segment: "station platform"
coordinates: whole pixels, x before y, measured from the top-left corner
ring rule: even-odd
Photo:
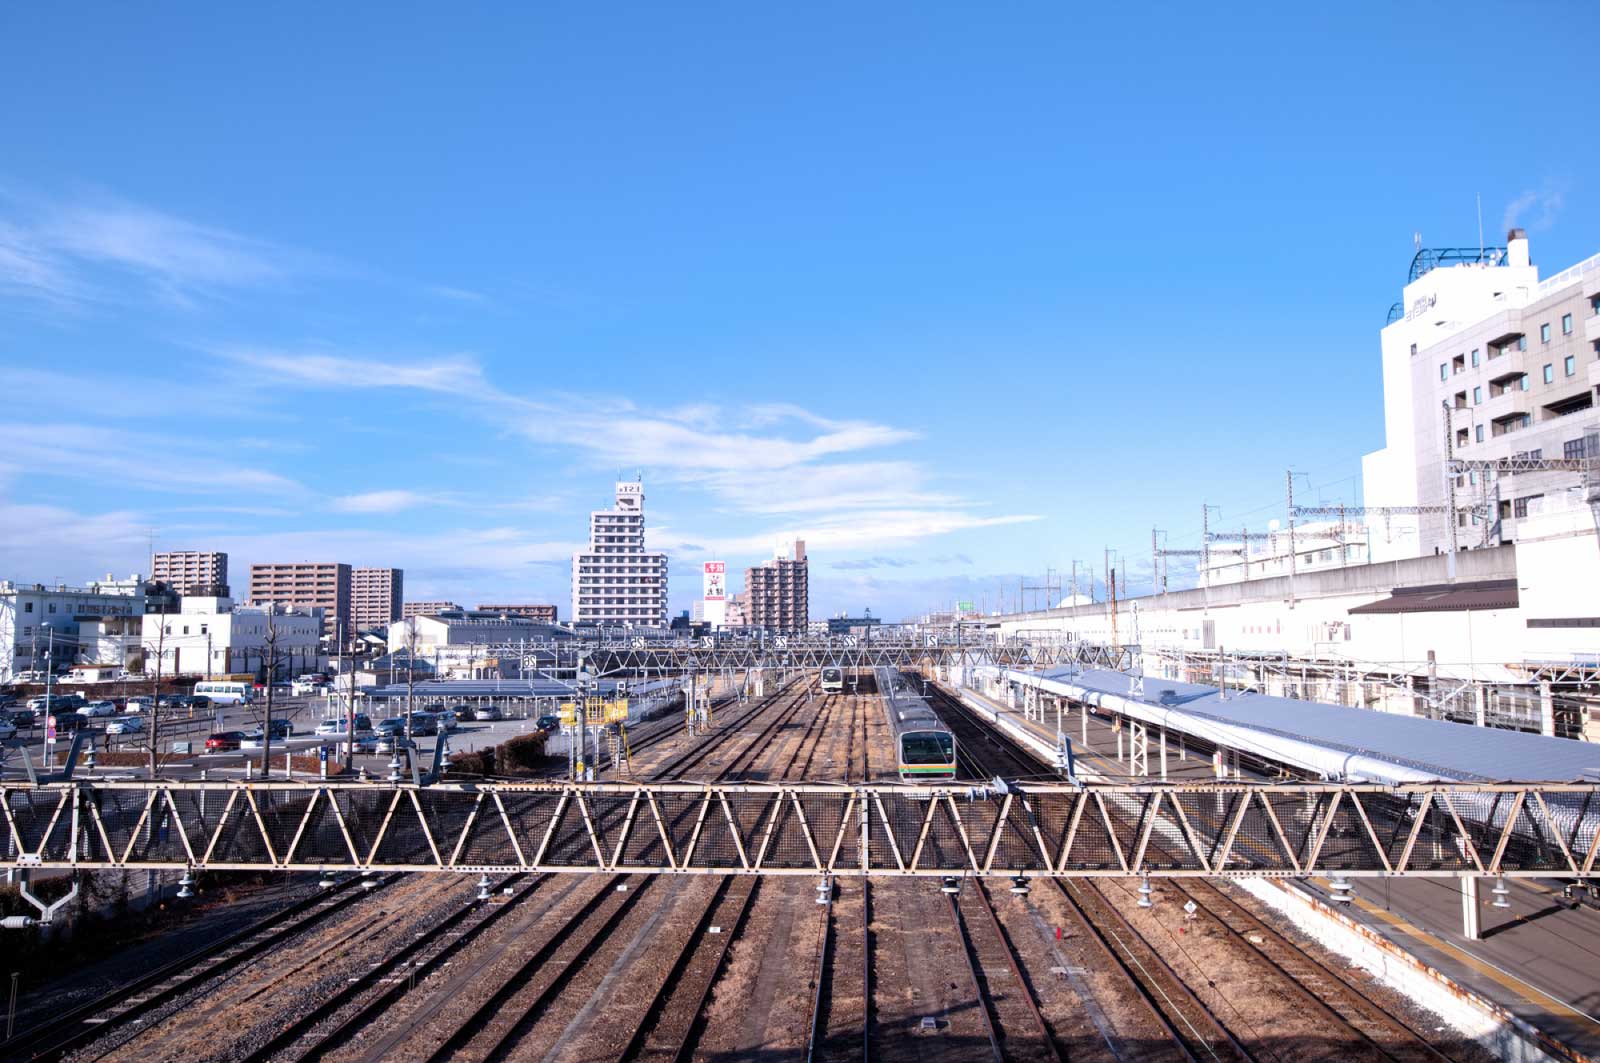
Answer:
[[[1510,883],[1509,909],[1493,909],[1485,882],[1480,902],[1482,938],[1471,941],[1462,935],[1463,891],[1455,879],[1357,878],[1352,903],[1342,908],[1345,915],[1443,974],[1458,985],[1494,1003],[1584,1057],[1600,1057],[1600,911],[1585,907],[1571,909],[1562,901],[1560,883],[1520,880]],[[1118,757],[1118,735],[1109,718],[1074,709],[1064,717],[1063,731],[1072,741],[1080,776],[1123,782],[1135,780],[1127,761],[1127,733],[1123,731],[1123,757]],[[1047,764],[1057,739],[1055,710],[1029,715],[968,688],[952,688],[968,705],[990,715],[995,726],[1015,736],[1028,736],[1027,745]],[[1199,757],[1168,735],[1168,782],[1216,782],[1215,766],[1209,755]],[[1315,880],[1283,883],[1326,903],[1331,899],[1326,882]],[[1153,739],[1149,777],[1138,781],[1160,781]],[[1245,767],[1241,776],[1246,779],[1263,777]]]

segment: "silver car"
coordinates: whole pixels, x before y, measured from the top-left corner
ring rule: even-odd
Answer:
[[[118,735],[142,733],[144,729],[143,720],[139,715],[118,717],[106,725],[105,733],[109,735]]]
[[[77,710],[80,715],[92,717],[116,716],[116,707],[113,701],[105,700],[97,700],[86,704]]]

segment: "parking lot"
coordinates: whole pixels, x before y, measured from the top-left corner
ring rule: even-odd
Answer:
[[[263,695],[252,704],[160,709],[156,718],[158,746],[163,755],[162,774],[177,777],[228,777],[260,774],[261,739],[245,739],[237,750],[207,751],[204,743],[212,734],[259,731],[266,716],[266,700]],[[343,699],[273,694],[271,718],[288,722],[291,732],[287,738],[274,737],[271,743],[271,774],[281,777],[288,768],[285,755],[296,758],[295,774],[315,778],[299,758],[317,756],[319,748],[327,748],[330,763],[339,763],[344,756],[343,737],[320,737],[314,733],[322,720],[344,717]],[[447,738],[450,752],[465,752],[496,744],[532,731],[539,716],[555,710],[550,699],[504,697],[479,700],[493,705],[503,718],[493,721],[461,720]],[[139,753],[149,750],[151,718],[148,709],[141,713],[87,718],[75,722],[93,733],[95,752]],[[45,713],[39,712],[33,726],[21,727],[10,741],[2,769],[6,777],[24,776],[20,754],[40,766],[45,758]],[[404,699],[378,699],[359,697],[357,711],[367,716],[375,729],[388,716],[404,717]],[[389,773],[393,752],[357,752],[353,766],[379,776]],[[108,724],[134,715],[142,720],[145,730],[124,734],[107,733]],[[422,767],[431,763],[437,737],[417,734],[414,739]],[[143,775],[146,769],[123,765],[93,768],[96,774]],[[57,755],[71,747],[72,735],[62,727],[52,750]],[[416,712],[455,706],[418,698],[414,703]],[[80,757],[79,772],[86,771],[86,758]],[[71,713],[58,709],[58,719]]]

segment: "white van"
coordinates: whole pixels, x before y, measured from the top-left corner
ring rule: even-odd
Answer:
[[[254,697],[254,687],[251,683],[240,681],[215,681],[197,683],[193,692],[195,696],[207,696],[213,704],[251,704]]]

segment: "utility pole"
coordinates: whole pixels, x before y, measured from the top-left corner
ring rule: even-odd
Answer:
[[[262,776],[264,780],[270,777],[270,753],[272,733],[272,720],[273,698],[277,664],[276,645],[277,636],[274,617],[275,605],[270,601],[265,604],[266,614],[266,644],[267,648],[266,691],[266,707],[263,721],[262,762]]]
[[[1293,610],[1295,602],[1296,544],[1296,528],[1293,498],[1293,470],[1286,470],[1286,499],[1288,518],[1289,558],[1288,608]],[[1248,541],[1243,548],[1248,552]]]
[[[158,614],[158,637],[150,719],[148,755],[148,769],[151,780],[158,778],[158,764],[161,672],[164,659],[164,642],[168,620],[168,614]]]
[[[1202,571],[1203,613],[1208,615],[1209,609],[1210,548],[1209,513],[1212,506],[1203,503],[1201,562]]]
[[[345,661],[345,650],[344,627],[347,618],[336,617],[335,626],[339,657],[339,676],[335,679],[336,684],[341,679],[347,680],[349,684],[346,695],[346,770],[354,771],[355,729],[354,683],[353,670],[347,675],[344,665]]]

